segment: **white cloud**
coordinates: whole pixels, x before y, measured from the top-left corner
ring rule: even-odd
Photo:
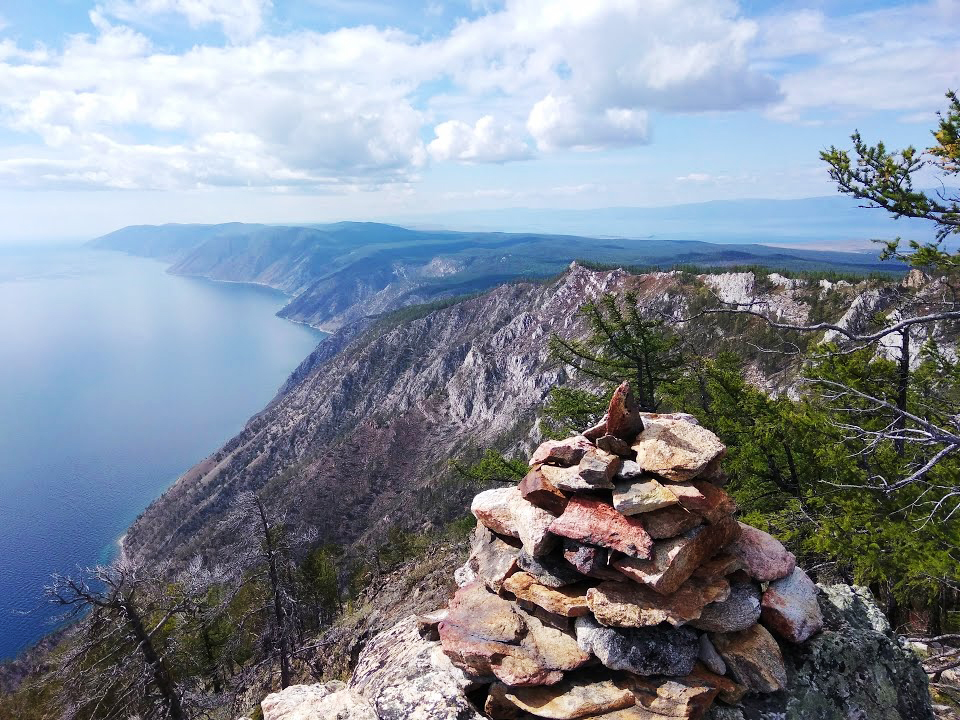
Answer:
[[[265,17],[272,7],[272,0],[109,0],[104,5],[98,6],[98,12],[122,21],[140,24],[159,16],[172,15],[180,15],[194,28],[211,24],[220,26],[225,34],[233,40],[242,40],[252,38],[260,31]]]
[[[706,173],[694,172],[686,175],[676,177],[676,181],[681,182],[706,183],[714,180],[715,179],[713,175]]]
[[[901,11],[881,11],[835,20],[811,11],[752,20],[743,16],[735,0],[516,0],[482,4],[486,12],[431,40],[370,26],[270,36],[261,32],[272,6],[270,0],[99,0],[91,34],[67,36],[61,47],[25,47],[0,39],[0,124],[35,144],[0,148],[0,183],[29,187],[185,188],[234,185],[276,188],[347,188],[392,186],[413,181],[428,160],[495,164],[531,157],[534,151],[589,150],[649,143],[651,116],[763,108],[781,118],[808,121],[812,113],[892,109],[903,117],[942,106],[942,90],[960,83],[955,29],[960,0],[941,0]],[[234,42],[225,46],[198,45],[175,53],[156,47],[149,38],[150,23],[173,13],[196,27],[219,25]],[[435,137],[426,145],[421,137],[432,126]]]
[[[818,112],[857,114],[876,111],[893,111],[907,115],[925,111],[928,123],[933,120],[933,111],[944,105],[943,92],[960,84],[960,45],[956,28],[960,26],[960,0],[933,0],[925,2],[831,18],[818,11],[807,10],[772,16],[762,21],[757,56],[779,71],[783,100],[771,109],[771,116],[788,121],[803,121]]]
[[[534,105],[529,114],[527,128],[541,150],[572,149],[583,150],[640,144],[648,141],[648,121],[646,112],[625,108],[608,108],[598,111],[584,110],[569,96],[556,97],[549,94]]]
[[[501,163],[513,160],[528,159],[531,155],[530,148],[519,138],[515,135],[511,126],[499,126],[493,116],[488,115],[479,119],[473,126],[458,120],[450,120],[435,126],[435,139],[429,143],[427,150],[432,158],[439,161],[452,160],[469,163]]]

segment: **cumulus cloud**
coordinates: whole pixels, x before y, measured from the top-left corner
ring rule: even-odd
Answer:
[[[569,96],[556,97],[549,95],[533,105],[528,118],[527,128],[541,150],[567,149],[588,150],[600,148],[643,144],[648,139],[647,114],[642,111],[626,108],[608,108],[597,111],[582,108]]]
[[[159,16],[170,15],[178,15],[183,17],[191,27],[199,27],[210,24],[219,25],[227,36],[233,40],[244,40],[255,36],[260,30],[266,15],[272,7],[272,0],[110,0],[97,8],[97,12],[115,19],[136,24],[143,23]]]
[[[66,36],[61,47],[25,47],[0,39],[0,125],[23,134],[24,144],[0,150],[0,183],[33,187],[185,188],[226,185],[280,188],[371,187],[411,181],[427,162],[503,163],[531,157],[534,153],[630,146],[649,142],[651,115],[763,108],[785,119],[802,119],[813,109],[891,108],[907,115],[923,109],[948,86],[957,84],[958,50],[950,31],[959,15],[960,0],[940,0],[922,5],[919,21],[909,11],[879,11],[837,21],[815,12],[747,19],[733,0],[519,0],[482,4],[484,15],[458,22],[448,33],[426,39],[395,30],[364,26],[323,32],[262,33],[272,7],[270,0],[98,0],[91,33]],[[219,26],[233,42],[172,52],[154,45],[149,36],[153,21],[174,14],[196,27]],[[424,130],[433,127],[433,138],[425,144]],[[934,28],[923,34],[920,22]]]
[[[943,93],[960,82],[960,46],[956,29],[960,24],[960,0],[931,0],[931,1],[831,18],[820,11],[806,10],[774,15],[761,20],[756,57],[779,71],[783,100],[771,107],[769,115],[787,121],[802,121],[818,113],[860,114],[874,111],[925,112],[929,123],[933,110],[944,106]]]
[[[436,138],[428,144],[427,150],[432,158],[439,161],[452,160],[469,163],[498,163],[529,158],[531,154],[530,149],[525,142],[515,135],[511,126],[499,126],[493,116],[488,115],[481,118],[473,125],[457,120],[446,121],[436,126],[434,130]]]

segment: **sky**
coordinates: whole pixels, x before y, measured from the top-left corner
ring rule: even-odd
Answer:
[[[849,0],[453,0],[0,0],[0,237],[7,240],[84,239],[130,224],[171,222],[389,220],[435,212],[515,207],[584,208],[661,205],[719,199],[811,197],[834,192],[818,152],[831,145],[846,146],[855,128],[869,141],[926,147],[947,89],[960,87],[960,0],[905,2]]]

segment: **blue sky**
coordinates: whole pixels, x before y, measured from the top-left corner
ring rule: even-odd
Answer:
[[[626,205],[646,206],[729,198],[814,196],[833,192],[817,153],[830,144],[844,144],[853,128],[893,146],[926,146],[946,89],[960,86],[960,0],[913,2],[722,0],[483,0],[382,2],[378,0],[5,0],[0,6],[0,204],[6,240],[88,237],[131,223],[249,221],[279,222],[401,218],[435,211],[525,207],[587,208]]]

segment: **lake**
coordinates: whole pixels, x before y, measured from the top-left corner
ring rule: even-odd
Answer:
[[[274,317],[287,299],[280,293],[250,285],[216,283],[167,275],[163,263],[109,252],[72,248],[23,249],[0,246],[0,589],[0,658],[11,656],[52,629],[50,611],[42,602],[42,589],[52,572],[66,573],[112,558],[120,536],[139,513],[185,470],[219,447],[271,399],[288,375],[324,337],[321,332]]]

